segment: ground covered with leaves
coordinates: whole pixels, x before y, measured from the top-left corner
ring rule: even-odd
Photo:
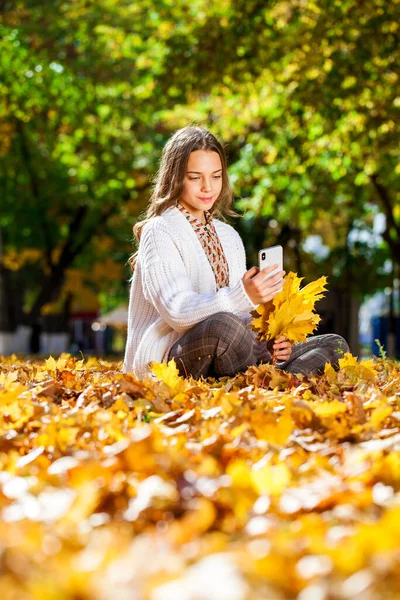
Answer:
[[[153,366],[156,378],[140,382],[131,374],[121,374],[121,364],[90,358],[80,361],[63,354],[58,360],[20,361],[14,356],[0,359],[0,588],[3,600],[288,600],[375,600],[400,598],[400,364],[381,359],[359,363],[348,354],[342,359],[340,372],[327,367],[325,375],[310,377],[288,375],[269,365],[254,366],[232,378],[197,380],[179,378],[174,363]]]

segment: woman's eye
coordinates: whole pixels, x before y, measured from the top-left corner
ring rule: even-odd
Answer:
[[[189,180],[197,180],[200,178],[198,177],[189,177]],[[216,179],[220,179],[222,177],[220,176],[215,176],[212,178]]]

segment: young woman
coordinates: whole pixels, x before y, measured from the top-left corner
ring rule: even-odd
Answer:
[[[167,362],[174,358],[181,376],[231,376],[249,366],[272,361],[270,350],[275,353],[278,367],[295,373],[321,373],[328,361],[338,368],[338,358],[349,349],[344,339],[333,334],[310,337],[308,341],[293,345],[283,337],[271,343],[255,341],[255,335],[247,326],[252,319],[250,312],[260,304],[272,299],[281,285],[279,281],[286,272],[281,271],[271,278],[264,277],[278,265],[261,270],[256,265],[247,271],[244,244],[234,228],[216,217],[239,216],[231,209],[233,194],[228,180],[226,158],[222,145],[207,129],[195,126],[187,126],[175,132],[164,147],[159,169],[145,219],[132,228],[140,248],[129,260],[133,273],[130,291],[128,329],[123,372],[132,372],[140,379],[151,377],[150,362]]]

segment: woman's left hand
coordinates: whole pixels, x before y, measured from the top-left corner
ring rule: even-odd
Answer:
[[[282,362],[287,360],[291,357],[293,343],[286,339],[285,336],[281,336],[281,337],[274,340],[272,347],[277,362]]]

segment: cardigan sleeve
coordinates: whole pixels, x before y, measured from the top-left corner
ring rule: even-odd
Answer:
[[[140,248],[143,283],[143,291],[146,299],[153,304],[163,319],[176,331],[183,334],[195,325],[210,316],[218,312],[231,312],[236,315],[253,310],[256,306],[247,294],[241,278],[234,286],[224,287],[215,292],[200,294],[194,291],[184,263],[180,253],[170,233],[160,221],[154,221],[143,228],[140,244]]]

